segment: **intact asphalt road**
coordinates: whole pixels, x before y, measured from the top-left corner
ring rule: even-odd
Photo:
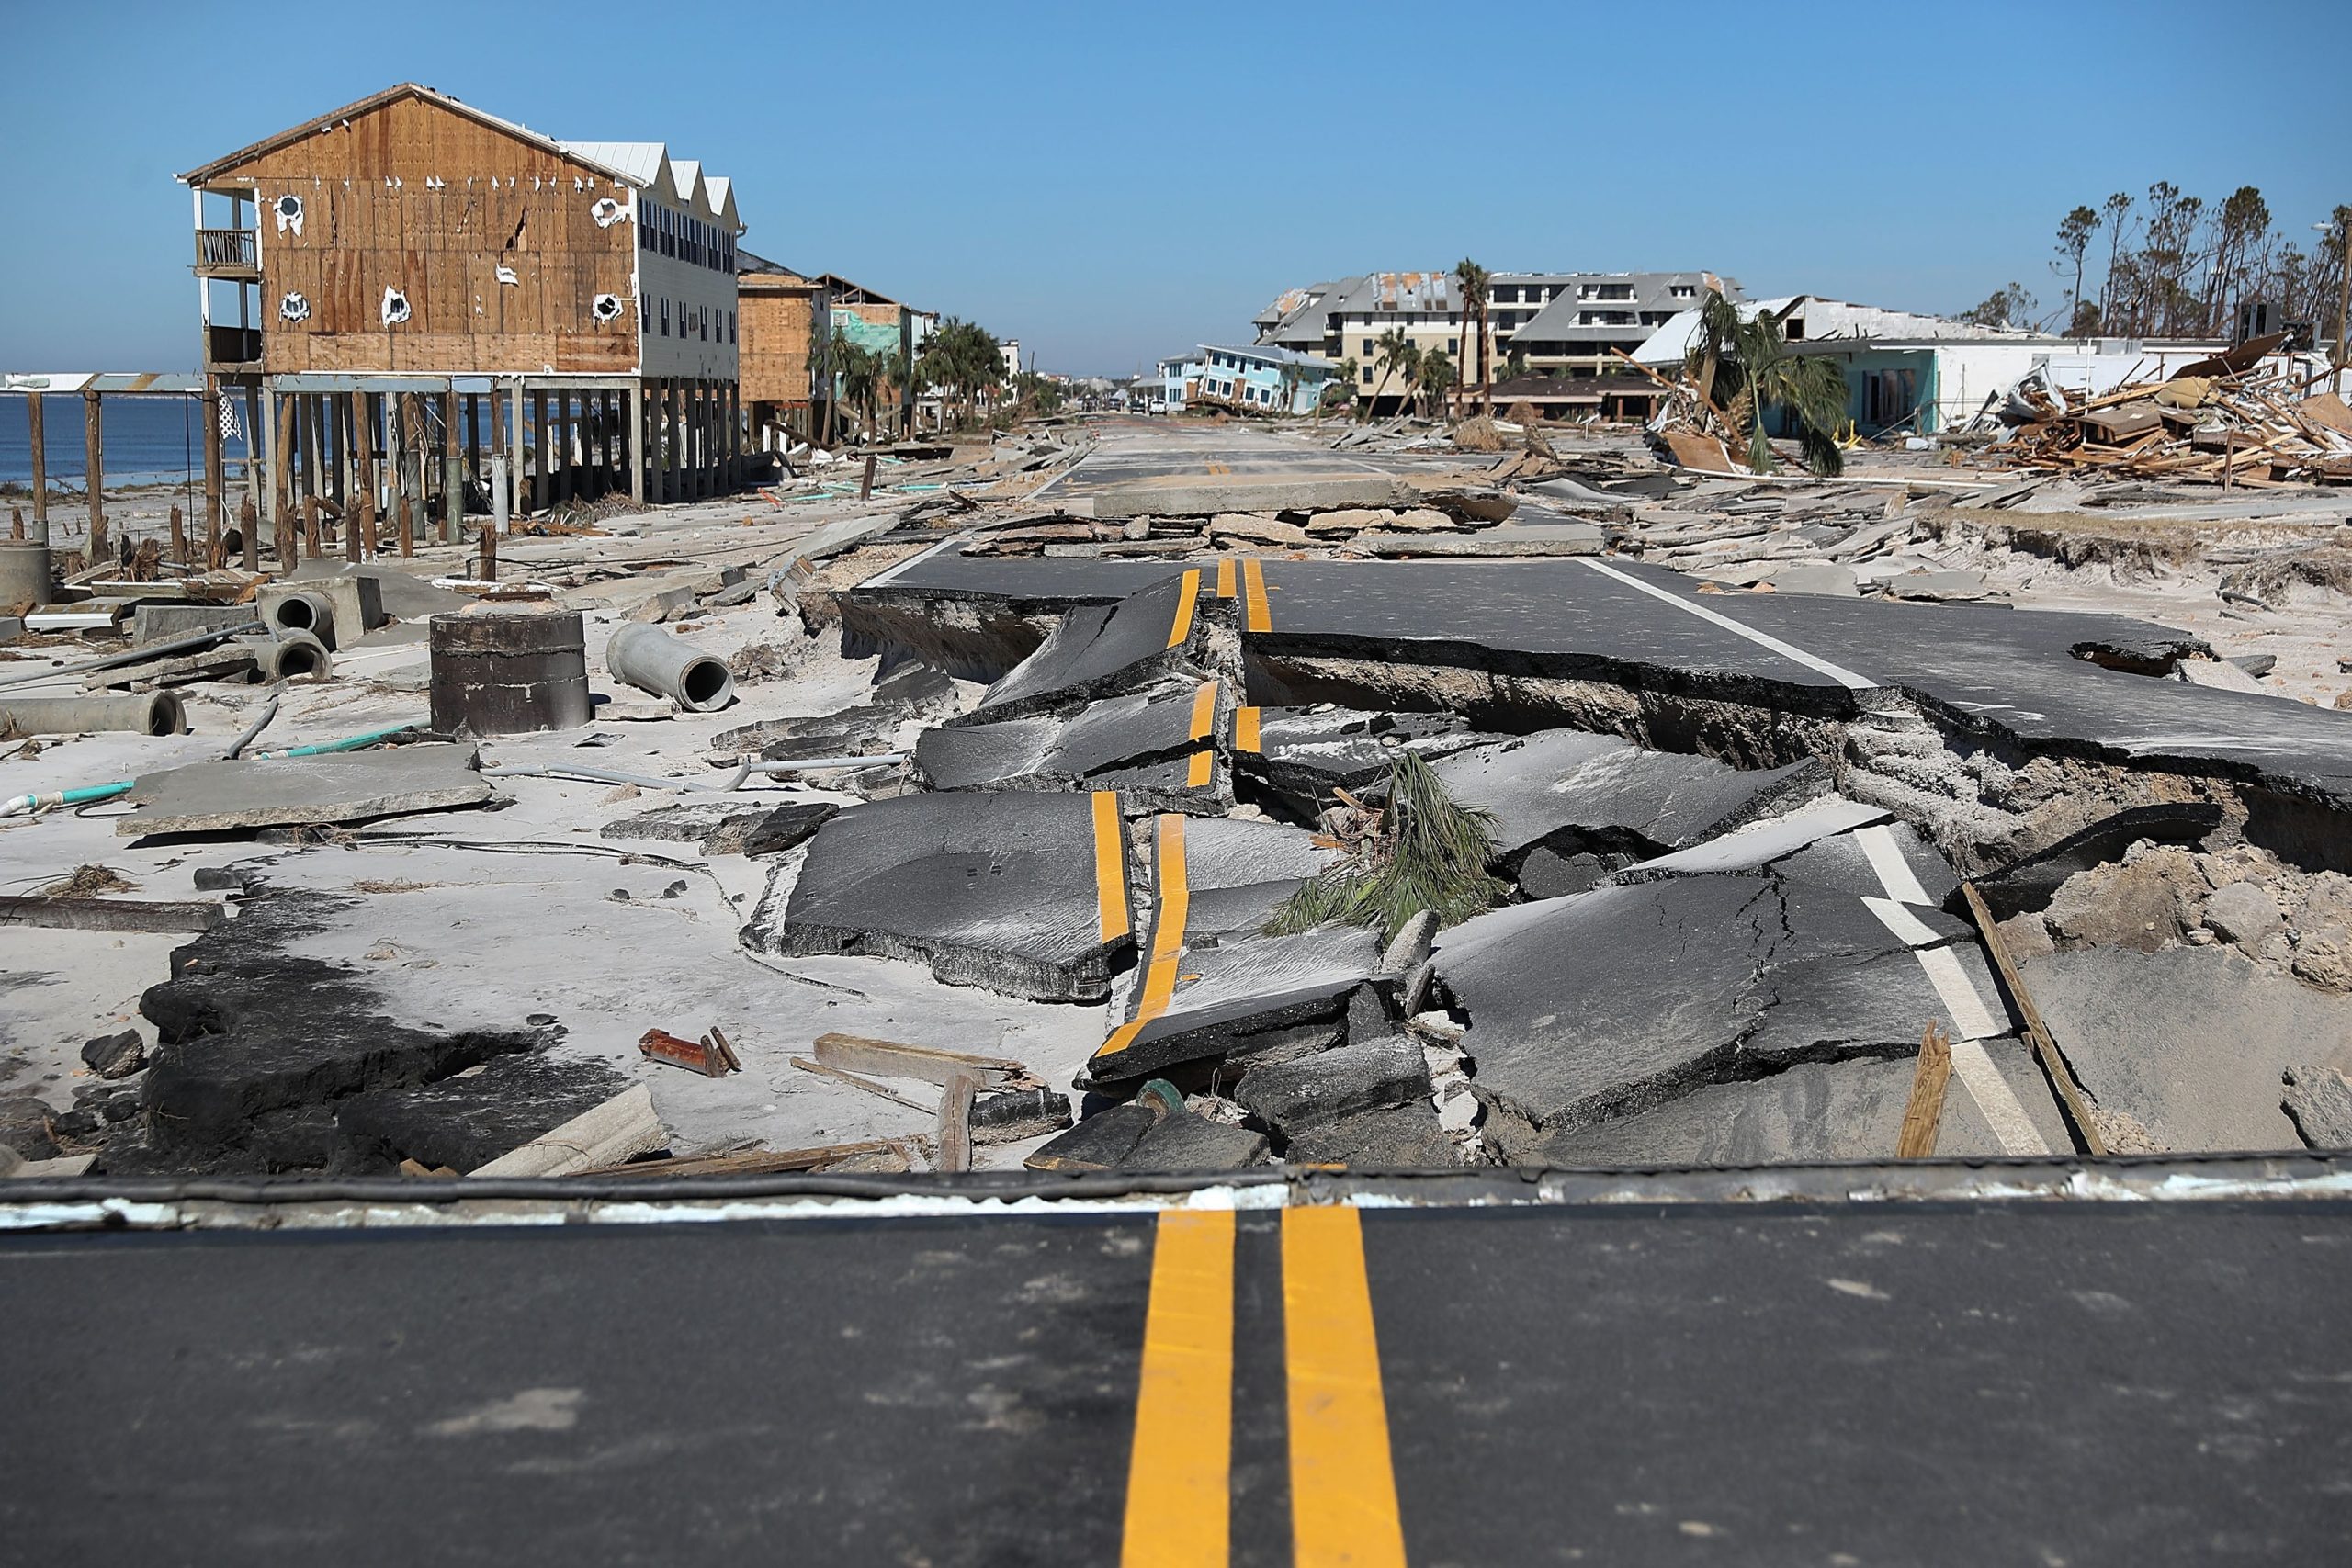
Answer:
[[[407,1231],[26,1235],[0,1241],[0,1359],[10,1389],[0,1529],[16,1562],[592,1562],[1249,1563],[2175,1563],[2341,1562],[2352,1529],[2352,1350],[2340,1304],[2352,1293],[2352,1204],[2284,1200],[2266,1203],[2102,1202],[1368,1209],[783,1220]]]

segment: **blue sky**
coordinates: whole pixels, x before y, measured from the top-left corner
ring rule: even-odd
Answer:
[[[1595,6],[1179,5],[607,6],[51,5],[0,0],[12,68],[0,121],[19,191],[0,264],[0,368],[187,368],[195,354],[187,198],[173,174],[401,80],[417,79],[556,137],[662,141],[737,180],[748,247],[1019,336],[1045,369],[1115,374],[1193,342],[1247,336],[1249,317],[1286,286],[1374,268],[1448,267],[1466,253],[1494,270],[1714,268],[1760,295],[1810,291],[1913,310],[1962,310],[2013,277],[2052,302],[2051,233],[2067,208],[2167,178],[2212,200],[2252,182],[2293,238],[2352,194],[2352,101],[2327,82],[2352,47],[2352,6],[2340,0],[2211,5]]]

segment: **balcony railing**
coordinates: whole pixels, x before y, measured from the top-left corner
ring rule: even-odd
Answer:
[[[257,234],[255,231],[242,229],[199,229],[196,231],[198,265],[201,269],[257,271]]]
[[[249,367],[260,364],[263,356],[262,333],[259,329],[215,324],[207,329],[207,367]]]

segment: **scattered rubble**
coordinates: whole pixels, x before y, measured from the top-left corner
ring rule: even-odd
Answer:
[[[1971,466],[1863,450],[1836,482],[1659,463],[1634,434],[1508,421],[1351,426],[1295,470],[1045,484],[1087,447],[1074,431],[915,454],[863,506],[814,459],[772,492],[507,539],[495,593],[452,546],[414,563],[187,575],[188,598],[74,600],[89,627],[0,647],[0,696],[122,691],[137,722],[32,714],[40,746],[0,761],[18,886],[1,915],[41,983],[6,990],[0,1144],[20,1159],[137,1173],[673,1174],[846,1169],[1237,1170],[1277,1160],[1366,1168],[1886,1159],[1920,1115],[1922,1039],[1949,1037],[1949,1075],[1924,1107],[1939,1158],[2068,1151],[2075,1136],[2028,1033],[2042,1019],[2110,1150],[2325,1147],[2351,1143],[2351,750],[2343,739],[2341,503],[2306,504],[2352,446],[2324,405],[2232,371],[2032,421]],[[1398,852],[1393,781],[1423,767],[1491,842],[1470,908],[1425,903],[1287,930],[1307,891]],[[2094,417],[2143,400],[2159,412],[2135,433]],[[2176,488],[2229,468],[2243,495]]]

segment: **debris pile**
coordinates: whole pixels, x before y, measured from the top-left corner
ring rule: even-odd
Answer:
[[[2303,396],[2298,376],[2250,369],[2231,373],[2215,362],[2215,376],[2187,370],[2164,381],[2134,383],[2087,400],[2071,400],[2052,387],[2027,385],[2015,391],[2000,417],[2013,428],[1986,451],[2007,466],[2102,478],[2268,486],[2290,482],[2352,482],[2352,409],[2332,392]]]

